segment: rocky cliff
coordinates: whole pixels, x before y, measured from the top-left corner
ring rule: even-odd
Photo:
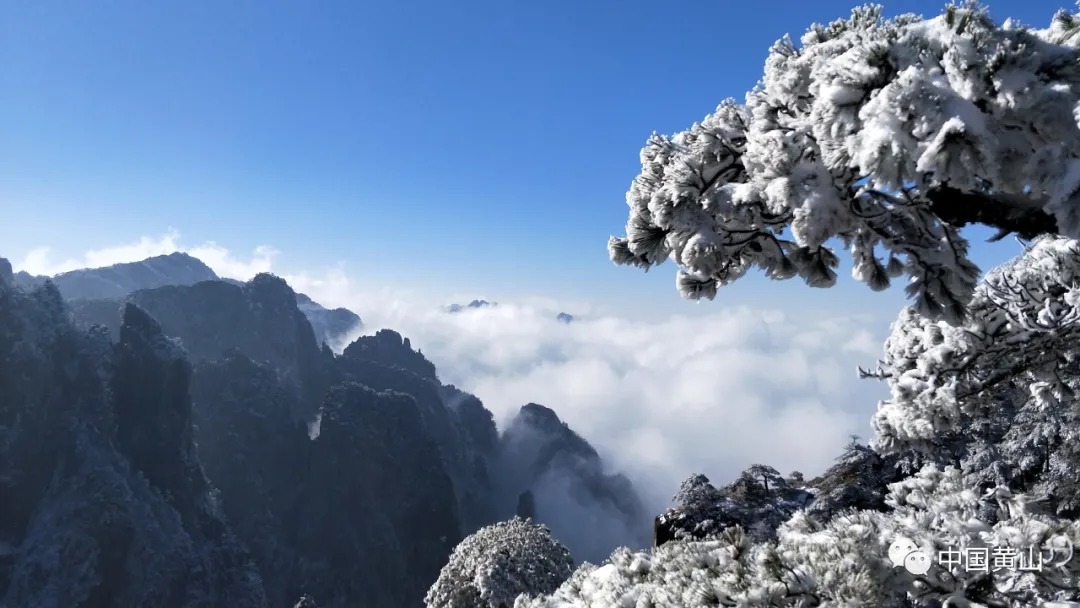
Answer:
[[[596,449],[560,419],[551,408],[532,403],[522,407],[500,437],[496,465],[501,512],[518,510],[524,492],[532,493],[529,508],[535,512],[535,519],[549,526],[556,537],[562,540],[577,560],[602,560],[614,545],[647,546],[651,533],[651,521],[629,479],[622,475],[609,473]]]
[[[529,405],[501,437],[490,413],[476,397],[439,381],[435,365],[401,335],[389,329],[358,338],[337,356],[319,339],[301,296],[273,275],[260,275],[246,283],[213,279],[136,290],[119,298],[64,300],[56,284],[21,278],[0,258],[0,607],[269,606],[317,605],[323,608],[418,606],[457,542],[482,526],[511,517],[523,492],[534,491],[536,518],[608,553],[617,544],[636,544],[625,535],[635,517],[647,522],[626,479],[605,473],[597,452],[546,408]]]
[[[266,607],[260,575],[248,553],[228,529],[196,455],[187,385],[191,370],[182,348],[162,334],[159,324],[135,306],[126,307],[116,345],[101,331],[82,333],[73,327],[58,289],[50,282],[26,291],[15,287],[6,272],[0,282],[0,606],[71,607],[211,606]]]

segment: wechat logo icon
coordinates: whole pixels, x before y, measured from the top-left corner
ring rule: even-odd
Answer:
[[[911,539],[902,536],[895,539],[888,551],[888,556],[895,567],[903,567],[912,574],[919,575],[924,575],[929,572],[931,563],[930,557],[917,546]]]

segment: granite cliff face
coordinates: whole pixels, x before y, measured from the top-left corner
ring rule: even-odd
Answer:
[[[452,482],[412,397],[399,392],[379,392],[355,383],[340,383],[328,391],[312,424],[295,423],[292,413],[297,396],[279,382],[276,372],[234,350],[220,360],[197,366],[194,384],[200,456],[221,491],[224,510],[239,536],[250,548],[264,576],[266,592],[275,606],[308,592],[324,606],[411,606],[436,576],[443,560],[462,535]]]
[[[273,275],[259,275],[247,283],[211,279],[137,290],[115,299],[78,299],[66,304],[56,284],[22,279],[0,258],[0,607],[269,606],[317,605],[323,608],[418,606],[457,542],[480,527],[513,516],[521,492],[534,491],[536,519],[609,550],[633,541],[593,529],[604,516],[622,522],[641,516],[636,497],[625,478],[605,474],[596,452],[546,408],[529,405],[501,437],[489,410],[475,396],[440,382],[435,365],[398,333],[387,329],[357,339],[337,356],[319,339],[302,297]],[[574,529],[573,517],[585,517],[587,530]]]
[[[477,518],[490,522],[487,494],[470,467],[474,451],[454,415],[441,400],[434,366],[397,333],[387,330],[356,340],[339,358],[318,342],[291,289],[278,277],[259,275],[243,286],[215,282],[134,292],[130,298],[160,319],[165,332],[188,347],[196,364],[193,389],[200,457],[219,488],[223,506],[239,537],[249,546],[266,579],[265,589],[276,606],[308,592],[323,606],[410,606],[419,600],[469,523]]]
[[[449,407],[444,399],[447,389],[438,381],[433,364],[412,348],[408,339],[391,330],[381,330],[374,335],[361,337],[351,344],[337,360],[339,372],[344,378],[378,390],[395,391],[408,395],[414,399],[425,429],[433,441],[453,483],[456,510],[460,515],[462,532],[466,534],[495,520],[496,514],[492,503],[488,463],[491,448],[482,438],[497,431],[489,411],[486,421],[479,415],[467,420],[467,409]]]
[[[537,520],[549,526],[578,560],[601,562],[612,546],[629,545],[646,546],[651,533],[651,521],[629,479],[622,475],[606,473],[603,461],[593,446],[564,423],[553,410],[541,405],[530,403],[522,407],[500,437],[496,467],[502,511],[519,509],[524,493],[532,494],[527,500]]]
[[[5,274],[0,289],[0,606],[71,607],[208,606],[266,607],[261,578],[244,547],[227,528],[196,456],[192,439],[191,404],[186,388],[191,369],[181,348],[163,335],[156,322],[133,305],[125,309],[119,342],[114,345],[103,331],[79,332],[71,325],[59,291],[50,282],[28,291],[16,288]]]

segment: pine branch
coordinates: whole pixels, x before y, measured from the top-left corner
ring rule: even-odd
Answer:
[[[930,211],[944,222],[958,228],[971,224],[982,224],[999,230],[992,240],[999,240],[1009,233],[1014,233],[1027,241],[1044,234],[1059,234],[1056,218],[1043,210],[1038,200],[1000,194],[988,194],[965,192],[946,186],[940,186],[927,191],[926,196],[930,203]]]

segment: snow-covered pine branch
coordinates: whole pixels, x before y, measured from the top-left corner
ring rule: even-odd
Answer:
[[[1032,399],[1031,407],[1073,399],[1077,370],[1062,373],[1067,366],[1074,366],[1080,352],[1076,346],[1080,328],[1080,244],[1066,237],[1040,237],[1022,256],[990,272],[978,286],[969,305],[969,317],[962,325],[952,326],[907,309],[900,314],[885,345],[885,356],[874,375],[886,379],[892,395],[880,405],[873,419],[876,449],[887,452],[910,448],[933,449],[933,443],[945,433],[961,431],[966,423],[992,416],[1008,383],[1020,389],[1020,403]]]
[[[498,523],[483,528],[462,540],[454,550],[438,579],[429,590],[425,600],[428,608],[510,608],[521,593],[551,593],[572,574],[574,563],[568,550],[551,536],[549,529],[530,520],[516,517],[512,520]]]
[[[1021,496],[1001,501],[1002,516],[994,523],[980,518],[989,499],[968,490],[958,469],[929,465],[914,476],[890,486],[890,512],[850,510],[823,521],[801,510],[779,528],[776,541],[753,544],[739,527],[729,528],[713,539],[699,542],[672,541],[650,553],[618,549],[603,566],[583,565],[553,594],[519,598],[514,608],[613,608],[621,606],[679,606],[690,608],[721,606],[796,608],[815,606],[874,606],[882,608],[907,608],[914,605],[946,605],[971,608],[984,607],[1038,606],[1045,601],[1075,600],[1080,592],[1077,583],[1079,561],[1065,561],[1064,544],[1080,542],[1080,523],[1027,512]],[[966,566],[938,564],[938,552],[992,546],[1020,550],[1049,547],[1062,551],[1049,555],[1040,572],[1001,568],[984,573],[966,570]],[[928,575],[915,575],[891,563],[888,547],[901,535],[910,539],[935,562]]]
[[[949,7],[933,20],[906,14],[886,20],[879,5],[854,9],[849,19],[811,27],[798,45],[786,36],[771,48],[763,78],[741,104],[727,99],[699,123],[671,137],[653,134],[641,153],[642,170],[626,195],[630,211],[625,237],[608,241],[613,262],[649,268],[671,258],[679,267],[677,286],[685,298],[713,298],[717,290],[757,267],[776,280],[798,276],[816,288],[834,285],[838,257],[828,245],[836,238],[854,259],[853,275],[874,289],[885,289],[893,277],[909,276],[908,291],[919,314],[958,323],[963,318],[980,270],[967,258],[968,246],[957,230],[968,223],[981,223],[1029,238],[1048,232],[1080,238],[1080,134],[1076,115],[1080,93],[1080,18],[1060,11],[1046,30],[994,22],[983,7],[967,4]]]

